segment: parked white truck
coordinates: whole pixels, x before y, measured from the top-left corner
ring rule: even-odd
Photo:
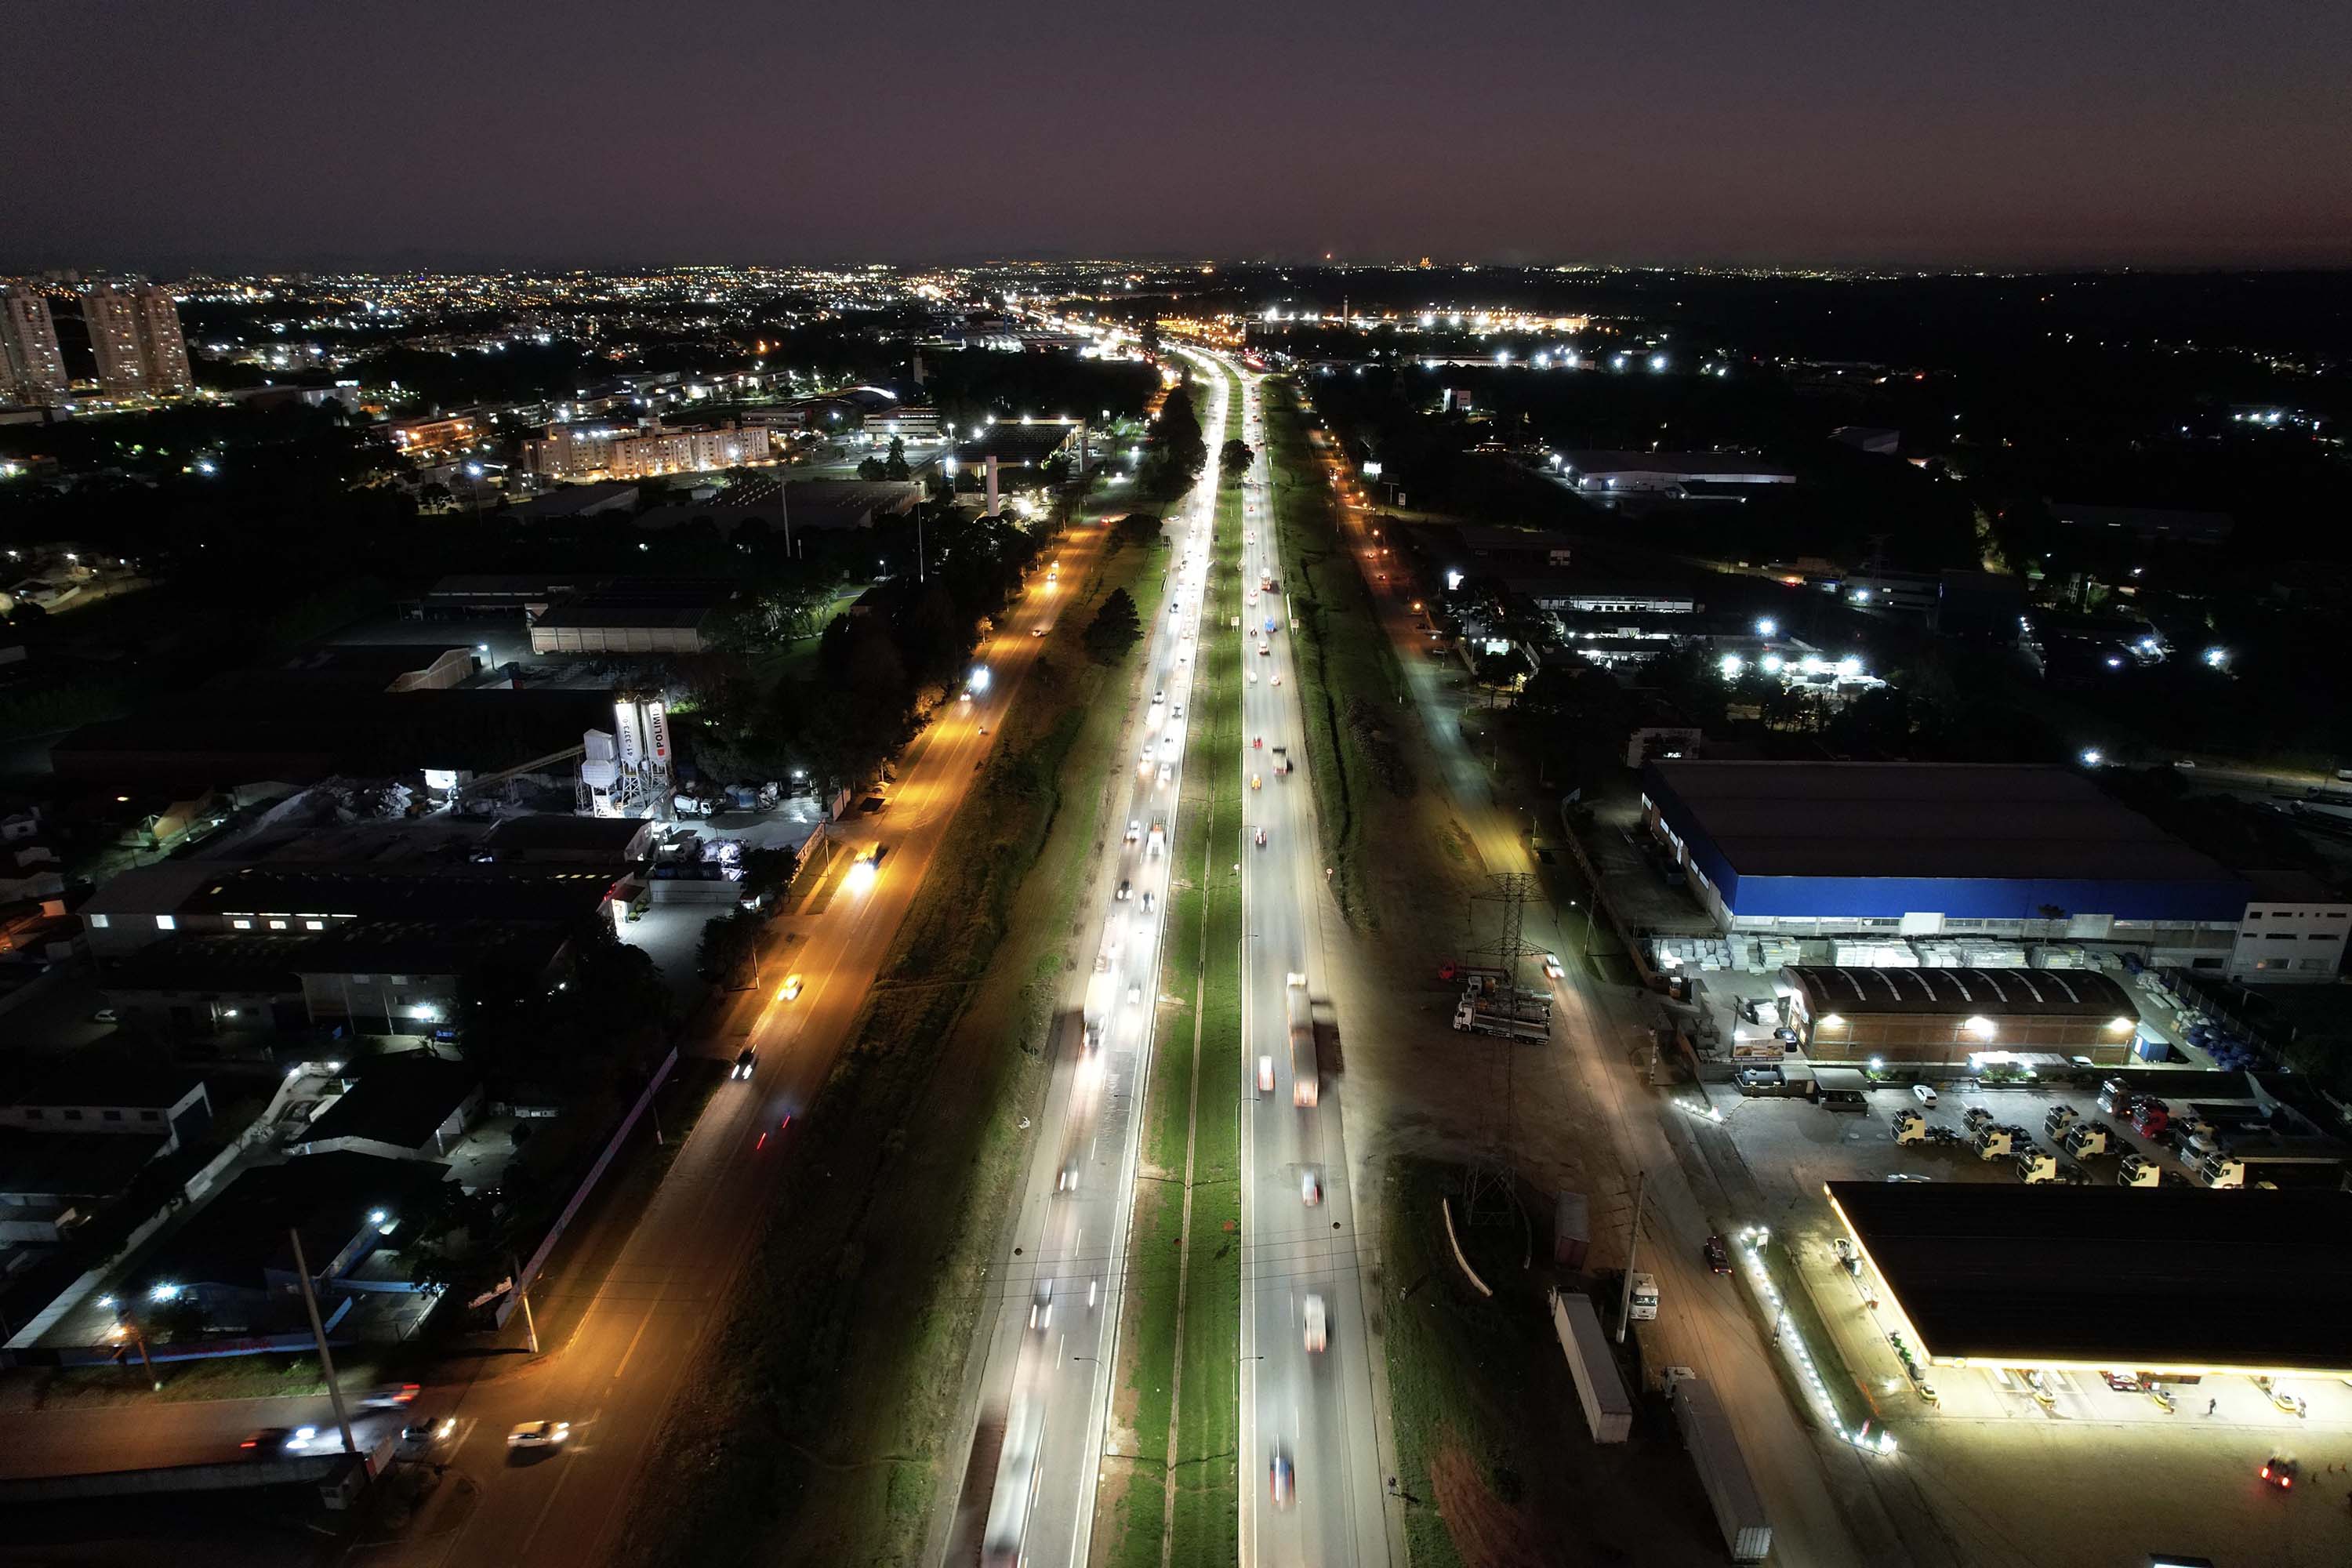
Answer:
[[[1771,1548],[1771,1531],[1751,1477],[1730,1426],[1710,1388],[1687,1367],[1669,1367],[1664,1374],[1668,1400],[1734,1563],[1762,1563]]]
[[[1474,987],[1464,992],[1454,1012],[1453,1026],[1455,1030],[1530,1040],[1547,1040],[1549,1035],[1550,1005],[1548,997],[1524,993],[1517,994],[1507,1006],[1500,998]]]
[[[1554,1291],[1549,1294],[1556,1331],[1595,1443],[1618,1443],[1627,1440],[1633,1407],[1593,1304],[1588,1295]]]

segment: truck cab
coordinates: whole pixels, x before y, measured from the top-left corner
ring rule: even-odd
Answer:
[[[2114,1131],[2104,1122],[2078,1121],[2066,1131],[2063,1142],[2065,1152],[2077,1159],[2111,1152]]]
[[[2053,1183],[2057,1178],[2057,1162],[2053,1155],[2039,1150],[2023,1150],[2013,1153],[2012,1163],[2020,1181],[2029,1184]]]
[[[2215,1154],[2207,1158],[2199,1168],[2198,1180],[2201,1185],[2215,1189],[2239,1189],[2246,1185],[2243,1161],[2226,1154]]]
[[[2156,1187],[2161,1184],[2162,1173],[2160,1167],[2136,1152],[2129,1152],[2123,1155],[2118,1167],[2117,1184],[2130,1187]]]
[[[2150,1096],[2137,1101],[2132,1109],[2131,1123],[2142,1135],[2153,1137],[2166,1130],[2169,1120],[2168,1106],[2162,1100]]]
[[[1895,1142],[1900,1144],[1925,1142],[1927,1138],[1926,1118],[1918,1110],[1905,1108],[1895,1112],[1892,1120],[1892,1129]]]
[[[2014,1135],[2012,1130],[2005,1126],[1987,1125],[1978,1131],[1973,1145],[1979,1160],[1989,1161],[2011,1154],[2014,1147]]]
[[[1157,856],[1164,851],[1166,845],[1166,835],[1164,824],[1154,820],[1150,826],[1146,840],[1147,855]]]
[[[2069,1104],[2062,1104],[2052,1106],[2045,1118],[2043,1130],[2046,1136],[2053,1140],[2061,1140],[2067,1134],[2072,1126],[2082,1120],[2080,1112]]]

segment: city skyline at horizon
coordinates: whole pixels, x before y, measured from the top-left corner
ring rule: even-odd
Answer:
[[[2126,25],[2092,13],[1897,17],[1841,3],[1766,18],[1702,0],[1670,13],[1560,15],[1512,3],[1470,16],[1400,4],[1308,7],[1279,17],[1214,7],[1183,32],[1049,1],[986,31],[963,14],[918,8],[895,30],[772,27],[764,13],[712,13],[614,78],[611,41],[635,24],[626,6],[416,8],[394,29],[361,16],[265,4],[226,19],[130,0],[116,6],[107,114],[91,121],[85,32],[61,12],[18,20],[20,116],[85,130],[21,167],[0,249],[8,267],[190,268],[614,266],[652,253],[791,258],[1370,258],[1910,270],[2331,267],[2352,263],[2352,113],[2336,84],[2352,23],[2295,5],[2140,7]]]

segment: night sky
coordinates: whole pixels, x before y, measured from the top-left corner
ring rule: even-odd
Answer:
[[[1821,263],[2336,265],[2352,261],[2352,5],[2338,0],[1974,0],[1953,3],[1325,4],[813,4],[89,0],[10,7],[0,75],[10,141],[0,214],[0,267],[128,268],[970,258],[1008,255]]]

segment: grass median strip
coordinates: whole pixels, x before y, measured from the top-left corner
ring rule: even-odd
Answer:
[[[1131,1482],[1111,1505],[1107,1561],[1119,1568],[1230,1564],[1237,1558],[1234,1423],[1238,1323],[1237,1093],[1239,882],[1231,867],[1241,825],[1239,653],[1229,624],[1237,612],[1241,493],[1238,484],[1221,488],[1208,592],[1196,641],[1183,786],[1177,811],[1162,965],[1162,1010],[1145,1106],[1143,1184],[1138,1194],[1132,1283],[1118,1382],[1136,1436]],[[1233,398],[1226,428],[1239,431],[1238,397]]]
[[[943,1473],[964,1458],[948,1451],[975,1321],[995,1287],[988,1273],[1029,1144],[1017,1119],[1043,1096],[1048,1064],[1043,1047],[1056,1007],[1108,782],[1139,654],[1108,669],[1083,661],[1078,612],[1119,585],[1156,614],[1167,552],[1134,548],[1098,561],[1017,693],[980,782],[956,815],[847,1045],[815,1104],[794,1123],[790,1165],[727,1318],[668,1419],[641,1481],[619,1556],[625,1562],[916,1560]]]
[[[1238,1377],[1241,1236],[1239,1174],[1239,1105],[1242,1088],[1240,953],[1244,939],[1241,882],[1235,866],[1246,825],[1246,793],[1241,774],[1241,668],[1245,641],[1229,625],[1241,611],[1242,489],[1237,482],[1221,489],[1207,611],[1212,628],[1198,657],[1209,691],[1208,721],[1191,736],[1188,777],[1196,770],[1209,789],[1202,837],[1202,951],[1205,956],[1192,1144],[1192,1229],[1185,1289],[1182,1399],[1180,1407],[1170,1562],[1182,1568],[1233,1563],[1238,1556]]]
[[[1308,440],[1296,385],[1286,378],[1270,378],[1263,387],[1276,529],[1285,594],[1297,625],[1297,654],[1319,837],[1336,898],[1350,923],[1369,927],[1379,923],[1369,892],[1366,796],[1384,785],[1405,795],[1412,787],[1391,747],[1379,755],[1381,715],[1396,705],[1403,689],[1402,672],[1379,623],[1357,563],[1348,556],[1324,464]]]

